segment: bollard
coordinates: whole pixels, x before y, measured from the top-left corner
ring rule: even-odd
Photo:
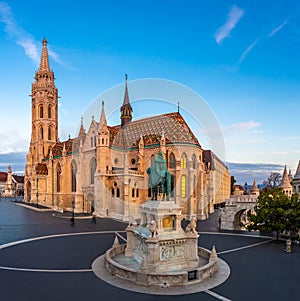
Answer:
[[[286,247],[285,252],[290,253],[292,252],[291,247],[291,241],[292,240],[288,239],[286,241]]]

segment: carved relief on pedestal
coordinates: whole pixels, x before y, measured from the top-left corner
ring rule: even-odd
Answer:
[[[172,259],[177,258],[183,258],[184,256],[184,247],[180,245],[173,245],[169,246],[160,246],[160,260],[163,261]]]

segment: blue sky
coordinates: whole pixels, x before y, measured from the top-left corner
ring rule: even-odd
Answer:
[[[175,81],[192,89],[204,98],[214,113],[223,132],[226,150],[226,161],[238,163],[265,163],[285,165],[295,171],[300,155],[299,113],[300,109],[300,4],[298,0],[250,1],[178,1],[174,0],[130,1],[53,1],[44,2],[30,0],[26,1],[0,1],[0,62],[1,102],[0,153],[27,151],[30,137],[31,112],[29,95],[34,74],[38,67],[43,37],[47,37],[50,56],[50,66],[54,70],[60,97],[59,123],[61,140],[73,136],[81,116],[91,102],[104,91],[123,82],[125,73],[129,74],[129,80],[145,78],[160,78]]]

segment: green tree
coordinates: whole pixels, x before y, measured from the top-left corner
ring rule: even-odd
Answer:
[[[280,173],[276,172],[272,172],[268,178],[266,179],[268,180],[263,181],[264,186],[268,188],[273,188],[277,187],[281,184],[282,176]]]
[[[279,234],[285,231],[289,231],[292,233],[297,233],[300,228],[300,202],[299,197],[296,193],[290,197],[283,193],[281,188],[268,188],[261,191],[257,200],[257,204],[255,207],[255,212],[248,212],[249,224],[245,226],[247,230],[258,230],[262,232],[276,232],[277,239],[279,238]]]

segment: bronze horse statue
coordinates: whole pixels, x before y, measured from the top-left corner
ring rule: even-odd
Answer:
[[[157,200],[158,192],[159,192],[159,188],[161,188],[162,195],[162,199],[160,200],[169,200],[170,193],[171,189],[171,176],[169,171],[167,170],[166,161],[163,157],[163,156],[162,152],[159,152],[157,158],[155,158],[154,163],[146,171],[149,176],[149,186],[151,189],[151,196],[152,196],[151,200]]]

